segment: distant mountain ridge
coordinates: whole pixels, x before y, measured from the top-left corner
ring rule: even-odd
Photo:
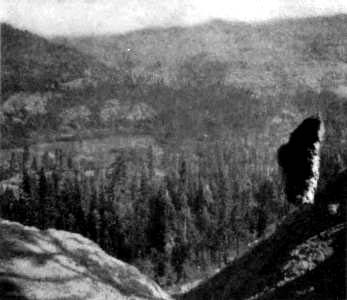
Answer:
[[[209,62],[221,62],[225,67],[225,71],[222,75],[224,83],[252,90],[256,93],[267,93],[292,92],[297,88],[304,87],[318,91],[326,86],[347,86],[345,75],[347,74],[347,15],[338,15],[328,17],[317,17],[269,22],[252,25],[244,23],[231,23],[218,20],[201,25],[190,27],[178,27],[140,30],[122,35],[109,35],[72,38],[57,38],[56,41],[73,46],[82,52],[95,57],[107,65],[121,69],[125,66],[132,68],[133,73],[151,78],[155,77],[160,78],[170,85],[174,85],[187,78],[182,77],[182,66],[189,67],[196,70],[203,70],[211,77],[219,77],[219,64],[209,64]]]
[[[44,38],[30,32],[17,29],[7,24],[1,24],[2,80],[2,95],[7,95],[19,90],[54,89],[57,84],[87,78],[106,80],[115,77],[119,78],[130,75],[134,78],[142,77],[151,84],[161,80],[171,86],[181,85],[194,80],[199,86],[217,82],[249,90],[258,95],[294,94],[299,89],[306,89],[318,92],[327,88],[343,96],[347,87],[347,15],[338,15],[326,17],[315,17],[253,24],[228,22],[217,20],[207,23],[190,27],[180,27],[145,29],[119,35],[105,35],[95,36]]]
[[[82,78],[90,78],[94,80],[103,80],[115,76],[115,72],[94,58],[89,55],[83,54],[71,47],[55,43],[30,32],[17,29],[3,22],[0,29],[1,33],[1,91],[4,98],[13,93],[20,91],[35,91],[52,90],[57,89],[59,84]]]

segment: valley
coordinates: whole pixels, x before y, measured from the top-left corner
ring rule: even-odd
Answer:
[[[118,34],[72,36],[42,36],[6,23],[1,23],[0,179],[0,217],[11,221],[0,221],[0,233],[5,241],[10,238],[7,231],[16,233],[16,242],[28,250],[35,264],[36,253],[30,252],[37,244],[30,237],[35,236],[45,245],[59,250],[52,237],[60,241],[64,235],[78,239],[88,258],[79,256],[74,250],[62,257],[77,264],[74,273],[80,268],[90,275],[87,259],[98,254],[106,264],[111,258],[115,269],[120,269],[123,261],[134,266],[150,280],[140,276],[136,270],[129,273],[140,287],[145,280],[149,287],[144,295],[155,294],[164,299],[171,298],[156,285],[171,290],[179,299],[214,299],[212,294],[228,297],[233,293],[240,295],[237,299],[276,299],[276,283],[282,284],[287,275],[277,263],[271,270],[261,259],[262,253],[275,255],[282,249],[286,254],[277,261],[295,262],[296,256],[290,253],[297,245],[299,249],[313,248],[310,238],[324,247],[323,258],[330,262],[329,250],[334,249],[332,267],[340,257],[341,219],[330,216],[327,222],[294,236],[290,245],[275,239],[287,235],[287,226],[308,225],[300,218],[311,217],[319,225],[320,211],[307,209],[302,211],[286,201],[277,153],[280,146],[287,142],[294,129],[308,116],[320,117],[325,127],[325,137],[320,154],[320,175],[317,193],[321,198],[332,177],[336,178],[347,165],[347,15],[338,15],[282,20],[254,24],[216,20],[188,27],[149,28]],[[100,265],[92,260],[98,273],[93,285],[114,291],[127,284],[127,275],[103,278]],[[252,273],[252,268],[265,274],[269,283],[275,290],[266,290],[265,282]],[[55,252],[42,254],[43,261],[49,264],[49,255],[60,256]],[[29,234],[29,239],[22,245],[20,239],[22,232]],[[322,237],[312,237],[322,232],[329,240],[329,246]],[[226,275],[231,274],[236,281],[229,283]],[[278,294],[284,296],[286,288],[279,288]],[[249,278],[253,283],[249,290],[246,283]],[[248,257],[251,263],[242,271]],[[325,277],[319,273],[317,279],[324,281]],[[0,263],[7,258],[0,253]],[[214,270],[225,270],[214,276]],[[244,274],[238,282],[237,273]],[[26,280],[23,288],[30,290]]]

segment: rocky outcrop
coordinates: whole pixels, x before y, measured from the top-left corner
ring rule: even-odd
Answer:
[[[319,173],[319,149],[322,139],[323,125],[319,118],[312,117],[305,120],[292,134],[288,143],[280,148],[278,156],[280,165],[285,176],[287,199],[298,207],[286,217],[271,236],[260,242],[248,252],[211,278],[203,282],[195,288],[185,294],[176,296],[177,299],[191,300],[206,299],[226,300],[257,299],[267,300],[288,299],[346,299],[345,270],[344,266],[346,254],[346,241],[345,204],[347,200],[347,171],[343,172],[333,179],[316,202],[315,194]]]
[[[280,147],[278,151],[278,162],[282,170],[285,183],[285,191],[287,196],[287,200],[291,203],[297,205],[304,203],[310,204],[314,203],[314,199],[319,177],[320,155],[321,142],[322,142],[324,134],[324,127],[319,117],[310,117],[303,121],[292,133],[288,142]]]
[[[55,300],[62,299],[66,300],[133,299],[171,299],[168,295],[155,283],[142,274],[134,267],[118,260],[106,254],[99,246],[87,239],[77,234],[52,229],[41,231],[33,227],[28,227],[21,224],[0,219],[0,299],[34,300],[47,299]]]

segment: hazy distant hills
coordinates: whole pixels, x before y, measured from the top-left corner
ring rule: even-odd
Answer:
[[[101,80],[113,76],[113,72],[103,64],[92,57],[81,53],[70,47],[53,43],[44,38],[27,31],[19,30],[7,24],[1,24],[1,71],[2,95],[6,98],[10,93],[21,91],[33,91],[53,90],[57,88],[59,84],[82,78],[88,77],[94,80]]]
[[[246,88],[258,95],[294,94],[297,89],[309,89],[319,92],[323,87],[346,95],[347,85],[347,15],[309,18],[255,24],[223,22],[218,20],[192,27],[181,27],[146,29],[119,35],[88,36],[82,37],[61,37],[49,40],[26,31],[19,30],[5,24],[1,24],[2,80],[2,91],[6,94],[16,90],[32,90],[51,87],[58,83],[67,82],[83,77],[106,80],[118,74],[130,74],[134,77],[141,76],[151,83],[161,80],[171,86],[181,85],[191,81],[199,86],[219,82],[239,88]]]
[[[224,83],[253,90],[256,94],[287,92],[293,93],[295,89],[303,87],[317,91],[328,86],[332,89],[340,89],[347,86],[346,76],[347,72],[347,15],[338,15],[330,17],[320,17],[262,23],[255,25],[243,23],[230,23],[222,21],[215,21],[197,26],[185,28],[176,27],[165,29],[161,28],[136,31],[131,33],[121,35],[95,36],[75,38],[56,39],[60,42],[66,43],[110,66],[121,69],[125,66],[130,66],[135,74],[146,76],[150,79],[161,78],[171,85],[175,85],[194,76],[202,79],[207,76],[209,80],[222,80]]]

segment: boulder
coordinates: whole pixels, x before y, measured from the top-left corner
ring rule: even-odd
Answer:
[[[78,234],[52,229],[41,231],[33,227],[28,227],[21,224],[0,219],[0,299],[13,299],[30,300],[53,299],[75,300],[82,299],[86,300],[113,299],[171,299],[168,295],[154,282],[141,273],[134,267],[108,255],[96,244]]]

